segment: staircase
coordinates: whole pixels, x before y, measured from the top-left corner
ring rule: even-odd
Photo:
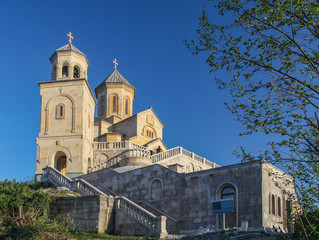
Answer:
[[[53,167],[48,166],[43,169],[44,175],[42,181],[49,181],[55,185],[60,187],[62,186],[68,188],[73,191],[77,192],[83,196],[92,195],[102,195],[108,197],[114,197],[116,205],[116,209],[123,212],[158,236],[164,236],[167,234],[166,229],[166,216],[156,216],[148,211],[127,198],[123,196],[116,195],[114,192],[110,191],[110,195],[106,194],[86,181],[82,179],[74,178],[76,179],[71,179],[64,175]]]

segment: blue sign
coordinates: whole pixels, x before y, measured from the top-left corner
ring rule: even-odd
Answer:
[[[233,198],[230,198],[228,199],[213,200],[212,203],[212,213],[215,214],[232,213],[234,212],[234,202]]]

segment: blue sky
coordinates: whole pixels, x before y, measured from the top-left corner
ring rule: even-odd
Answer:
[[[67,33],[71,31],[74,37],[73,44],[87,55],[90,65],[88,72],[88,80],[92,90],[113,71],[113,58],[118,59],[118,70],[136,89],[133,112],[136,113],[152,106],[164,125],[163,139],[168,148],[180,146],[221,165],[227,165],[240,162],[231,154],[236,147],[243,146],[256,152],[266,142],[261,135],[240,137],[238,135],[243,128],[223,104],[231,99],[228,92],[217,90],[214,80],[214,76],[225,77],[221,72],[209,73],[209,66],[205,63],[207,55],[193,56],[185,46],[182,40],[194,38],[198,24],[197,19],[201,14],[203,7],[212,4],[202,0],[149,0],[131,1],[92,0],[90,1],[2,1],[0,6],[1,84],[0,96],[1,118],[0,126],[1,136],[0,141],[1,157],[0,180],[15,178],[21,180],[30,178],[35,174],[36,154],[36,145],[35,140],[39,132],[40,108],[39,82],[50,80],[51,66],[49,59],[56,49],[68,43]],[[209,8],[208,13],[214,23],[220,23],[228,19],[222,19],[214,8]]]

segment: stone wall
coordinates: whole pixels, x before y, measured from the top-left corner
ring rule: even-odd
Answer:
[[[217,200],[222,198],[222,191],[227,187],[231,187],[234,191],[234,201],[235,213],[226,214],[226,227],[240,227],[242,221],[248,221],[250,230],[258,230],[266,227],[270,227],[284,221],[283,215],[265,219],[265,210],[265,197],[268,194],[263,187],[267,178],[267,189],[271,188],[273,192],[279,193],[281,190],[276,188],[275,183],[269,183],[268,172],[263,171],[263,164],[257,162],[252,164],[248,163],[242,164],[238,164],[185,174],[176,172],[156,164],[121,173],[119,173],[111,169],[105,169],[82,176],[82,178],[107,193],[109,189],[132,200],[136,203],[144,202],[163,213],[167,216],[176,219],[177,223],[167,222],[167,228],[169,232],[176,232],[176,228],[180,232],[191,232],[203,226],[213,225],[220,228],[222,227],[222,215],[212,215],[212,201]],[[158,217],[158,212],[147,209]],[[268,167],[275,168],[269,163]]]
[[[97,196],[82,196],[80,197],[60,197],[52,199],[52,202],[50,207],[52,216],[53,215],[61,214],[63,217],[67,217],[69,221],[70,219],[72,229],[77,231],[99,233],[103,233],[105,232],[110,233],[114,233],[114,210],[113,212],[114,201],[113,197]]]

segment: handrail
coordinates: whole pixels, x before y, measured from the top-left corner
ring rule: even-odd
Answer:
[[[109,141],[111,142],[93,142],[93,146],[94,150],[104,150],[115,149],[119,150],[128,149],[147,149],[146,147],[136,144],[130,141],[125,141],[115,142]]]
[[[139,201],[139,203],[141,203],[145,205],[150,208],[151,208],[159,213],[164,216],[166,216],[166,217],[174,222],[177,222],[177,219],[174,218],[166,214],[166,213],[155,208],[151,205],[143,201]]]
[[[117,208],[124,212],[130,216],[132,216],[137,221],[153,231],[157,230],[156,229],[156,216],[127,198],[123,196],[118,196],[115,198],[117,202]]]
[[[61,172],[50,166],[48,166],[43,169],[45,174],[49,175],[52,178],[62,184],[69,188],[73,187],[72,186],[72,179],[62,174]]]
[[[89,173],[106,168],[107,167],[109,168],[119,163],[122,159],[132,157],[141,157],[150,158],[150,151],[147,149],[130,149],[123,152],[112,157],[101,163],[100,163],[88,168],[88,173]]]
[[[208,161],[206,158],[200,157],[200,156],[181,147],[176,147],[166,151],[155,154],[150,157],[152,161],[152,163],[157,163],[159,162],[178,155],[183,155],[193,159],[207,166],[215,168],[216,166],[217,165],[213,162]]]
[[[137,221],[154,232],[158,231],[162,231],[158,228],[156,220],[158,220],[156,216],[142,207],[127,198],[123,196],[117,196],[112,190],[106,189],[115,195],[116,204],[117,208],[132,217]],[[45,168],[43,168],[45,174],[62,184],[66,186],[71,190],[79,192],[82,195],[102,195],[108,197],[106,194],[83,179],[79,179],[77,178],[73,180],[64,175],[53,167],[48,166]]]
[[[76,184],[75,188],[80,191],[84,192],[85,194],[88,193],[88,195],[102,195],[108,197],[108,195],[107,195],[86,181],[82,179],[75,179]]]

